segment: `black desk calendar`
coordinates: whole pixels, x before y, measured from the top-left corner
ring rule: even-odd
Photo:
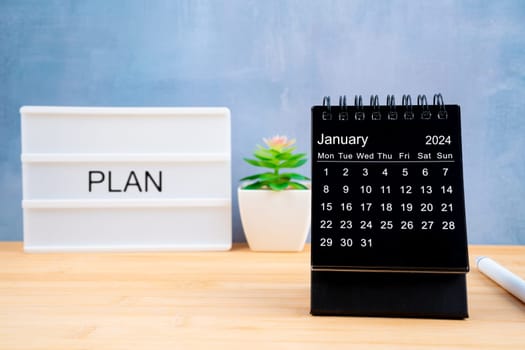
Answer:
[[[466,274],[469,270],[463,188],[460,107],[456,105],[444,105],[442,96],[438,93],[430,106],[423,94],[413,106],[410,95],[403,96],[402,105],[396,105],[394,96],[388,96],[386,105],[380,105],[377,95],[371,97],[370,105],[364,106],[360,96],[355,97],[353,106],[347,106],[345,97],[340,97],[339,105],[331,106],[329,97],[325,97],[323,104],[312,108],[312,237],[311,314],[316,315],[345,315],[450,318],[468,318],[466,295]]]

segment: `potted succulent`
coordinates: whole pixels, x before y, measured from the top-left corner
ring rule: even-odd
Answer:
[[[267,147],[258,145],[253,154],[255,158],[244,158],[246,162],[254,166],[267,169],[265,171],[242,178],[243,183],[238,189],[239,206],[243,228],[250,248],[257,251],[299,251],[303,250],[310,225],[310,217],[311,191],[306,182],[310,180],[307,176],[284,170],[301,167],[307,161],[305,153],[295,153],[294,139],[290,140],[285,136],[275,136],[269,139],[263,139]]]

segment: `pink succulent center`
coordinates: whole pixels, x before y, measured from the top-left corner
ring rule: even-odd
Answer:
[[[269,139],[264,138],[263,140],[271,149],[280,150],[289,147],[295,143],[295,139],[293,139],[289,140],[287,136],[283,136],[277,135]]]

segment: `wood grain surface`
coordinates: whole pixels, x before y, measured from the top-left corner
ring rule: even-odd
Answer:
[[[521,349],[525,349],[525,305],[478,272],[473,261],[478,254],[490,256],[525,279],[525,246],[470,246],[471,271],[468,275],[468,293],[470,318],[466,320],[442,320],[352,317],[314,317],[309,314],[309,247],[302,253],[253,253],[244,245],[235,245],[232,251],[226,252],[29,254],[23,252],[21,242],[0,243],[0,349],[251,349]]]

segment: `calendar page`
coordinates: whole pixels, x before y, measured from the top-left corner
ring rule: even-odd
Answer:
[[[325,106],[312,107],[312,269],[353,270],[358,269],[406,271],[434,271],[467,272],[468,262],[462,166],[460,111],[459,105],[403,106]]]

